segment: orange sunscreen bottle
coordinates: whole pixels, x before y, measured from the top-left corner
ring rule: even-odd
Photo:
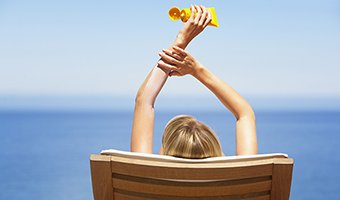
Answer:
[[[173,21],[181,19],[182,22],[187,22],[190,17],[191,13],[191,9],[189,8],[184,8],[181,10],[177,7],[173,7],[169,10],[168,14],[171,20],[173,20]],[[210,12],[212,19],[209,25],[217,27],[219,26],[216,14],[215,9],[216,8],[212,7],[206,9]]]

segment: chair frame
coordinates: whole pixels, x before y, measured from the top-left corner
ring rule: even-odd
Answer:
[[[222,199],[273,200],[289,200],[293,166],[294,161],[283,154],[269,154],[250,156],[233,156],[229,158],[211,161],[204,159],[195,160],[187,159],[169,159],[168,156],[146,156],[135,153],[127,152],[127,154],[123,153],[115,153],[111,155],[91,155],[90,160],[94,200],[107,200],[132,199],[136,200],[151,199]]]

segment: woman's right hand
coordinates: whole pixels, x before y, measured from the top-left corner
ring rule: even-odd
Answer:
[[[179,47],[185,48],[190,42],[190,41],[203,31],[208,25],[211,22],[212,18],[211,14],[204,6],[200,6],[194,5],[196,6],[191,6],[191,13],[190,17],[179,32],[176,39],[177,42]],[[196,17],[195,15],[196,12]]]
[[[204,67],[191,55],[186,51],[176,46],[173,46],[172,49],[163,49],[163,51],[159,53],[160,57],[162,58],[158,63],[158,67],[164,70],[169,71],[170,71],[169,76],[183,76],[187,74],[190,74],[194,76],[200,71],[198,70]]]

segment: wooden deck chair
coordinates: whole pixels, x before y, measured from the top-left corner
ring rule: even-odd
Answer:
[[[119,200],[124,199],[133,200],[156,199],[165,200],[222,199],[239,200],[237,199],[256,200],[288,200],[289,198],[292,175],[293,160],[284,154],[267,154],[248,156],[231,156],[200,159],[186,159],[160,155],[137,153],[114,150],[105,150],[99,155],[91,155],[90,161],[94,200]]]

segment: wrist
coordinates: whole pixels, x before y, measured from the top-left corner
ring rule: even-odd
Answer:
[[[158,66],[158,62],[157,64],[154,68],[154,70],[164,71],[162,72],[167,76],[168,76],[171,70],[165,69],[162,68]],[[159,61],[161,60],[160,58]]]
[[[187,39],[180,33],[176,36],[176,38],[174,44],[174,46],[177,46],[183,49],[185,49],[189,43],[191,41]]]
[[[197,79],[199,80],[204,73],[206,69],[204,66],[198,63],[196,67],[194,69],[191,75]]]

